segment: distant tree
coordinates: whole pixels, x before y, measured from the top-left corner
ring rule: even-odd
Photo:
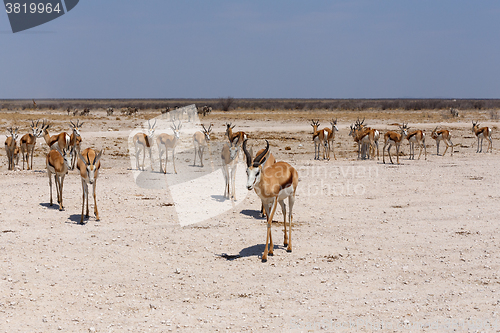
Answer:
[[[220,98],[219,101],[221,106],[221,110],[226,111],[228,111],[230,107],[233,103],[235,98],[227,96],[229,97],[224,98]]]

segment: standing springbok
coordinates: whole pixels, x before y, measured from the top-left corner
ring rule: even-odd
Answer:
[[[266,262],[268,254],[273,255],[274,246],[272,241],[271,228],[272,220],[278,203],[280,204],[284,218],[284,246],[287,246],[287,252],[292,252],[292,246],[291,236],[292,226],[292,211],[295,200],[295,195],[299,177],[297,171],[289,164],[285,162],[278,162],[264,169],[263,166],[269,157],[269,144],[266,139],[266,147],[263,153],[257,155],[253,161],[250,154],[246,148],[246,139],[243,143],[243,150],[247,158],[247,189],[250,190],[254,189],[258,196],[259,196],[266,211],[267,219],[267,233],[265,247],[262,257],[262,262]],[[289,211],[288,219],[289,231],[287,235],[287,229],[286,206],[284,201],[288,197]]]
[[[6,154],[8,158],[8,170],[14,170],[15,164],[15,160],[14,156],[16,148],[17,148],[18,128],[13,129],[12,127],[11,127],[7,129],[9,132],[9,136],[8,134],[5,142],[5,146]]]
[[[236,200],[235,189],[235,178],[238,160],[238,155],[240,146],[238,145],[236,140],[231,142],[224,144],[221,152],[222,170],[225,182],[224,193],[224,197],[232,200]]]
[[[71,170],[73,170],[75,165],[76,159],[80,152],[81,143],[82,139],[80,133],[80,128],[83,124],[83,122],[81,123],[80,124],[78,119],[76,124],[74,124],[71,120],[70,122],[72,130],[72,134],[70,136],[70,147],[72,147],[73,151],[73,159],[71,165]]]
[[[328,132],[324,130],[326,129],[320,130],[318,130],[319,124],[320,126],[319,120],[315,121],[316,120],[311,120],[311,125],[313,128],[313,137],[312,137],[315,147],[315,155],[314,159],[318,159],[319,161],[319,156],[321,148],[322,145],[323,147],[323,159],[325,159],[325,153],[326,147],[325,142],[325,138],[328,134]]]
[[[69,135],[65,132],[61,132],[60,134],[51,136],[48,132],[49,124],[45,124],[45,121],[43,121],[41,129],[42,129],[42,134],[44,138],[45,141],[52,151],[53,150],[57,147],[61,150],[70,146],[70,142],[71,140],[70,135]]]
[[[478,140],[478,146],[476,152],[477,153],[482,152],[482,146],[484,137],[488,140],[488,147],[486,152],[490,151],[491,153],[492,151],[492,129],[488,127],[484,127],[480,128],[478,122],[476,122],[472,121],[472,130],[473,132],[476,136]]]
[[[241,145],[244,140],[248,138],[247,137],[246,133],[241,131],[233,133],[232,129],[237,125],[231,125],[231,123],[226,123],[226,133],[225,133],[228,138],[230,142],[236,141],[237,138],[237,142],[235,142],[239,145]]]
[[[421,130],[417,129],[407,133],[407,138],[410,146],[409,159],[415,159],[415,153],[414,151],[416,143],[419,147],[419,154],[418,159],[420,159],[422,151],[422,147],[424,148],[425,156],[425,161],[427,158],[425,139],[425,133]]]
[[[65,148],[61,150],[57,145],[54,149],[50,150],[46,157],[46,161],[47,173],[49,178],[50,194],[50,207],[53,203],[52,198],[52,179],[51,177],[53,173],[55,181],[57,194],[57,200],[59,204],[59,209],[60,211],[64,208],[63,203],[63,184],[65,176],[68,172],[69,167],[71,163],[73,150],[69,147]]]
[[[204,167],[203,160],[204,149],[209,146],[208,145],[210,141],[210,136],[212,129],[212,123],[207,130],[203,124],[200,125],[203,127],[203,131],[198,131],[194,133],[193,138],[193,142],[195,154],[194,159],[193,166],[196,166],[196,159],[197,155],[199,156],[201,167]]]
[[[386,132],[384,136],[383,158],[383,162],[385,165],[385,151],[387,146],[387,150],[391,164],[393,164],[392,158],[391,157],[390,150],[393,144],[395,145],[396,149],[397,164],[401,164],[399,162],[399,151],[402,141],[407,135],[407,124],[402,123],[404,124],[399,128],[401,129],[401,133],[393,132],[395,131],[390,131]]]
[[[133,140],[135,148],[136,162],[136,166],[137,170],[140,170],[139,161],[139,155],[142,150],[143,154],[142,170],[145,170],[145,162],[146,150],[148,150],[151,163],[151,170],[154,171],[153,164],[153,160],[151,152],[154,136],[156,122],[151,126],[149,119],[148,121],[148,133],[138,133],[134,135]]]
[[[335,134],[338,130],[337,125],[337,119],[330,121],[331,126],[332,124],[332,129],[326,128],[322,131],[327,131],[327,135],[324,137],[325,141],[324,143],[326,151],[326,156],[329,161],[330,159],[330,150],[334,151],[333,152],[334,158],[336,161],[336,158],[333,143],[335,138]]]
[[[159,152],[160,166],[160,172],[166,173],[168,161],[168,149],[172,149],[172,160],[174,168],[174,172],[177,174],[175,163],[175,149],[178,141],[180,137],[181,122],[180,120],[177,127],[174,122],[171,126],[174,133],[174,136],[164,133],[160,134],[157,138],[157,143]],[[163,170],[162,157],[164,151],[166,156],[165,159],[165,167]]]
[[[451,156],[453,156],[453,146],[454,146],[451,140],[451,135],[450,131],[446,130],[441,130],[437,131],[437,126],[432,132],[430,137],[436,141],[437,149],[437,155],[439,155],[439,147],[440,141],[444,141],[445,145],[446,143],[446,148],[442,156],[444,156],[445,155],[448,148],[449,147],[451,147]]]
[[[88,149],[83,150],[82,154],[78,150],[78,157],[77,168],[80,172],[82,183],[82,189],[83,193],[82,198],[82,212],[81,217],[80,224],[83,224],[85,201],[86,203],[86,212],[85,217],[88,218],[89,216],[89,204],[88,195],[89,193],[88,184],[92,185],[93,189],[94,207],[94,213],[98,222],[99,216],[96,199],[96,181],[98,177],[101,164],[100,161],[103,151],[102,149],[98,154],[91,148],[86,148]]]
[[[23,160],[23,171],[24,169],[25,158],[27,165],[27,170],[33,170],[33,158],[34,150],[36,143],[36,139],[42,137],[42,129],[38,127],[40,121],[37,121],[35,125],[33,119],[30,126],[32,133],[28,133],[23,136],[20,141],[21,151],[22,156]],[[31,165],[30,162],[30,152],[31,154]]]

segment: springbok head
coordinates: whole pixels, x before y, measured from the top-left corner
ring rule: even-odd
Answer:
[[[207,142],[211,141],[210,140],[210,135],[212,131],[212,125],[214,124],[210,124],[209,128],[207,130],[203,124],[200,125],[203,127],[203,133]]]
[[[337,124],[337,119],[333,120],[332,118],[332,121],[330,123],[332,126],[332,130],[337,131],[338,131]]]
[[[474,121],[472,121],[472,131],[475,132],[473,131],[479,127],[479,123]]]
[[[409,127],[408,128],[408,123],[403,123],[403,125],[401,126],[399,126],[402,134],[404,138],[405,137],[407,136]]]
[[[311,120],[311,126],[312,126],[314,131],[317,131],[317,129],[319,126],[320,125],[319,120]]]
[[[80,132],[79,133],[80,128],[83,124],[83,122],[81,123],[80,124],[78,119],[76,124],[74,124],[71,120],[70,122],[71,126],[70,127],[73,131],[76,137],[81,137]]]
[[[39,127],[39,120],[35,123],[33,119],[30,126],[32,131],[32,135],[37,138],[39,138],[43,135],[43,131],[41,127]]]
[[[267,160],[269,156],[269,143],[266,139],[266,147],[264,151],[252,160],[251,154],[249,152],[246,147],[247,140],[244,140],[242,146],[244,152],[246,156],[247,166],[247,189],[250,190],[254,189],[255,185],[259,183],[261,179],[263,166]]]
[[[174,137],[175,135],[176,139],[179,139],[180,137],[180,131],[182,124],[181,126],[181,122],[180,120],[177,126],[176,126],[174,121],[171,126],[171,127],[174,133]]]
[[[90,159],[88,150],[87,152],[86,159],[79,151],[78,154],[79,158],[83,161],[86,167],[87,174],[88,178],[90,184],[93,184],[95,181],[95,175],[98,169],[98,163],[103,153],[102,149],[96,156],[94,153],[94,157],[92,161]]]
[[[156,123],[156,119],[155,121],[152,126],[149,119],[148,121],[148,134],[147,134],[150,139],[152,140],[154,135]]]

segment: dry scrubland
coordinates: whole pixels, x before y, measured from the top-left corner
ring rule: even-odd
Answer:
[[[282,244],[282,222],[273,223],[275,251],[265,264],[259,260],[265,241],[265,221],[258,218],[259,200],[253,191],[238,205],[220,216],[182,228],[176,221],[176,210],[168,190],[146,190],[136,186],[130,168],[127,140],[129,132],[144,120],[160,115],[158,110],[140,111],[137,117],[107,116],[105,110],[93,109],[82,128],[83,148],[89,146],[106,149],[97,186],[100,222],[91,215],[84,225],[78,225],[81,211],[81,183],[76,171],[69,171],[64,184],[65,211],[48,206],[49,190],[44,158],[48,147],[37,144],[33,171],[7,171],[5,151],[1,151],[2,208],[0,215],[0,332],[66,332],[261,331],[348,331],[371,332],[377,329],[390,332],[500,331],[499,227],[498,127],[488,110],[461,111],[459,118],[450,118],[445,110],[288,111],[260,111],[214,112],[201,121],[214,124],[216,141],[224,140],[224,123],[229,121],[248,133],[254,146],[263,147],[265,138],[270,140],[272,154],[298,168],[300,179],[294,211],[293,252],[287,253]],[[436,125],[450,128],[455,143],[454,156],[437,156],[435,142],[428,137],[428,159],[407,160],[408,146],[405,141],[400,165],[381,164],[382,160],[356,160],[355,144],[348,135],[348,125],[358,118],[366,118],[366,123],[385,132],[392,123],[405,121],[430,133]],[[61,110],[1,111],[0,116],[1,134],[9,126],[20,126],[25,134],[29,119],[47,119],[52,123],[51,134],[68,129],[68,121],[74,119]],[[338,160],[314,161],[310,122],[313,118],[328,126],[330,118],[338,118],[339,130],[334,145]],[[476,140],[471,130],[472,118],[493,128],[493,154],[476,154]],[[193,151],[178,154],[179,159],[193,159]],[[237,195],[247,195],[246,189],[238,188]],[[274,220],[281,221],[282,216],[278,209]],[[213,158],[218,160],[219,152],[213,152]],[[189,143],[192,138],[180,137]]]

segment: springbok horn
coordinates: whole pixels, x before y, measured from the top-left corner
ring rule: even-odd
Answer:
[[[245,154],[246,158],[247,167],[250,167],[252,162],[251,160],[252,158],[246,147],[247,141],[247,139],[246,138],[243,142],[242,147]]]
[[[255,158],[253,162],[253,166],[255,167],[259,166],[262,162],[263,159],[267,154],[269,150],[269,144],[267,139],[266,141],[266,147],[264,151]]]

